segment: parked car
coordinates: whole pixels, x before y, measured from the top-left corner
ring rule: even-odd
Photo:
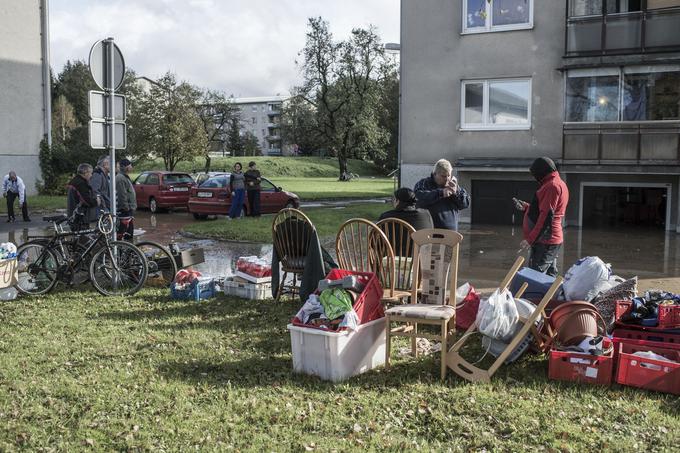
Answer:
[[[187,173],[162,171],[148,171],[142,173],[135,179],[134,184],[137,200],[138,207],[144,207],[148,208],[154,213],[161,209],[170,208],[186,207],[189,199],[191,189],[196,185],[192,177]]]
[[[231,192],[229,186],[229,174],[224,174],[207,179],[197,187],[192,188],[188,204],[189,210],[196,219],[204,219],[209,215],[227,215],[231,206]],[[299,198],[296,194],[285,191],[280,187],[275,186],[270,180],[262,177],[261,186],[261,213],[274,213],[286,207],[299,207]],[[246,196],[243,213],[248,214],[248,201]]]
[[[192,173],[191,175],[198,186],[207,180],[214,177],[226,175],[229,175],[229,172],[225,171],[213,171],[209,172],[202,172]]]

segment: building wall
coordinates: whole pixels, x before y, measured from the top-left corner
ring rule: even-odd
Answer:
[[[403,183],[411,185],[420,169],[416,165],[431,164],[443,157],[453,161],[462,158],[529,158],[547,155],[556,158],[561,157],[563,105],[563,76],[557,69],[561,66],[564,49],[564,30],[565,2],[534,0],[534,29],[462,35],[462,0],[426,0],[417,2],[402,1],[402,38],[401,49],[402,81],[401,160],[403,171]],[[460,131],[461,81],[473,78],[494,78],[499,77],[532,77],[531,129],[508,131]]]
[[[41,43],[41,13],[39,0],[1,0],[0,5],[0,171],[4,176],[10,170],[15,170],[24,181],[30,194],[35,192],[35,182],[41,177],[38,158],[40,141],[47,132],[44,116],[42,48]]]

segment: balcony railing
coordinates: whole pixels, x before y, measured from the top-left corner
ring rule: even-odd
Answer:
[[[649,9],[645,6],[642,11],[612,14],[603,14],[595,16],[567,17],[566,24],[566,56],[594,56],[674,51],[680,50],[680,6],[660,9]]]
[[[645,164],[664,163],[676,165],[680,162],[680,121],[649,121],[643,122],[572,123],[564,123],[563,130],[563,161],[585,161],[589,163],[608,164],[620,163],[629,164]]]

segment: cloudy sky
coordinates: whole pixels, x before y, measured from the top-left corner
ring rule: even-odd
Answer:
[[[196,85],[220,90],[238,97],[270,95],[287,92],[300,78],[294,63],[297,54],[304,45],[307,17],[321,16],[330,22],[332,32],[338,38],[346,38],[353,27],[376,26],[384,42],[399,42],[399,0],[50,0],[51,65],[59,73],[67,60],[87,59],[90,47],[97,40],[112,36],[123,53],[127,64],[139,74],[155,79],[169,70]]]

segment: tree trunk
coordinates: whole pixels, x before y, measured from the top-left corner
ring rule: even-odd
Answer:
[[[347,159],[343,153],[342,152],[338,152],[339,174],[340,172],[339,179],[340,180],[346,180],[347,168]]]
[[[211,162],[211,158],[209,154],[206,154],[205,159],[205,171],[206,173],[210,172]]]

